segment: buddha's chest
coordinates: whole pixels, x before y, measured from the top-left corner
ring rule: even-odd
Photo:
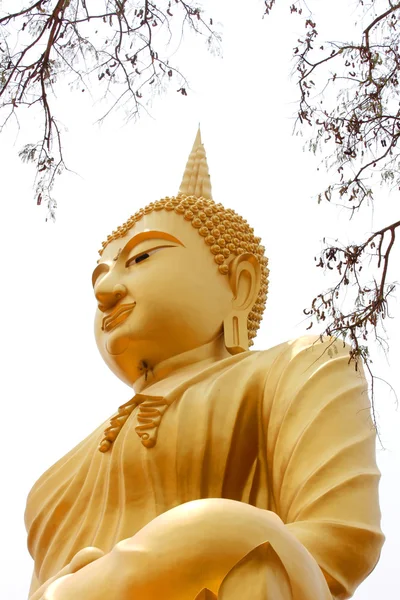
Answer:
[[[262,391],[256,390],[252,380],[229,372],[223,377],[195,382],[181,391],[176,390],[163,396],[148,396],[135,405],[121,424],[118,433],[107,452],[99,452],[98,445],[104,435],[100,427],[69,456],[48,471],[31,497],[29,508],[30,549],[39,565],[42,560],[37,553],[37,548],[55,548],[56,563],[44,561],[43,578],[48,577],[64,565],[82,548],[94,545],[108,552],[119,540],[128,538],[161,513],[186,502],[202,498],[230,498],[267,508],[268,502],[262,461],[263,445],[260,437]],[[69,542],[65,547],[66,531]]]
[[[125,494],[130,501],[134,499],[141,504],[151,502],[161,512],[171,506],[200,497],[216,497],[237,495],[247,480],[256,460],[258,449],[258,432],[259,426],[257,398],[234,394],[227,395],[219,388],[208,390],[194,386],[176,398],[153,397],[139,398],[140,402],[131,412],[113,445],[109,458],[124,480]]]

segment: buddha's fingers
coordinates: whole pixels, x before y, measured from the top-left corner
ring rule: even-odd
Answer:
[[[69,563],[54,576],[49,579],[39,588],[35,592],[28,600],[41,600],[49,586],[55,581],[66,575],[68,575],[76,572],[85,566],[103,556],[104,552],[95,547],[87,547],[78,552]]]
[[[54,576],[50,578],[42,585],[35,592],[32,596],[30,596],[29,600],[41,600],[49,586],[55,581],[61,577],[70,573],[69,569],[70,565],[68,564]]]
[[[28,600],[47,600],[48,597],[46,593],[51,585],[55,582],[69,575],[69,564],[61,570],[57,575],[53,577],[48,580],[39,588],[35,592]]]
[[[104,556],[104,552],[96,547],[85,547],[75,555],[69,564],[69,573],[74,573],[90,563]]]

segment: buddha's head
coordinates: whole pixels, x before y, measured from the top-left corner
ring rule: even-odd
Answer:
[[[98,306],[95,321],[96,341],[103,359],[116,375],[130,386],[146,370],[171,357],[221,338],[229,355],[248,350],[252,344],[260,323],[266,300],[268,270],[263,248],[246,221],[233,211],[211,200],[211,187],[204,149],[198,132],[185,172],[179,194],[153,203],[138,211],[108,237],[100,252],[100,258],[93,274],[93,284]]]

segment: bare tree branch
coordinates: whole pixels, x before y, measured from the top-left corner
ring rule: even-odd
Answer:
[[[220,36],[211,28],[212,19],[206,18],[197,3],[180,0],[102,0],[90,4],[84,0],[40,0],[17,12],[0,15],[0,133],[18,108],[40,107],[43,121],[41,138],[38,142],[27,144],[20,152],[21,159],[36,164],[36,178],[35,197],[37,204],[47,204],[49,218],[54,219],[56,206],[52,191],[56,176],[65,169],[62,147],[62,130],[55,113],[57,105],[56,92],[61,82],[65,81],[73,88],[78,82],[82,91],[96,89],[107,105],[102,120],[120,105],[124,106],[128,119],[136,118],[156,93],[174,84],[181,95],[188,95],[189,83],[178,68],[170,63],[168,46],[172,42],[179,45],[182,28],[186,26],[196,34],[204,37],[208,46],[220,43]]]
[[[400,2],[369,1],[357,0],[358,10],[356,17],[358,22],[368,22],[363,27],[355,25],[355,39],[330,42],[319,42],[318,24],[305,1],[297,0],[290,5],[290,12],[302,22],[305,30],[294,49],[294,67],[299,93],[296,130],[305,133],[308,139],[307,148],[315,154],[320,153],[324,158],[325,166],[332,176],[329,185],[318,194],[318,202],[327,201],[349,209],[351,219],[364,204],[370,205],[380,197],[378,191],[382,184],[400,191],[400,96],[399,83],[400,61]],[[372,379],[372,392],[374,375],[371,370],[368,344],[371,336],[380,344],[384,344],[384,319],[389,316],[389,300],[399,282],[388,283],[388,271],[400,221],[396,221],[375,232],[356,244],[325,243],[320,256],[315,258],[317,267],[338,274],[338,279],[331,288],[315,297],[305,313],[311,320],[309,328],[316,322],[323,323],[325,334],[348,341],[351,346],[349,359],[354,361],[356,368],[359,360],[363,360]],[[265,13],[269,15],[275,1],[265,2]]]

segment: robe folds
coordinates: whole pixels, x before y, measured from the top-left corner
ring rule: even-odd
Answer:
[[[349,361],[348,348],[330,340],[321,342],[313,337],[304,337],[261,352],[246,352],[220,360],[203,360],[194,366],[177,361],[174,372],[166,375],[163,382],[166,393],[150,395],[157,383],[143,387],[134,399],[137,403],[108,452],[99,452],[98,447],[108,423],[103,424],[41,476],[30,492],[25,515],[29,550],[36,564],[31,592],[60,571],[82,547],[95,546],[107,553],[120,541],[129,538],[159,515],[179,505],[196,499],[217,498],[231,499],[275,512],[319,565],[334,598],[347,599],[376,565],[383,541],[378,500],[379,473],[375,457],[375,433],[371,420],[365,377]]]

